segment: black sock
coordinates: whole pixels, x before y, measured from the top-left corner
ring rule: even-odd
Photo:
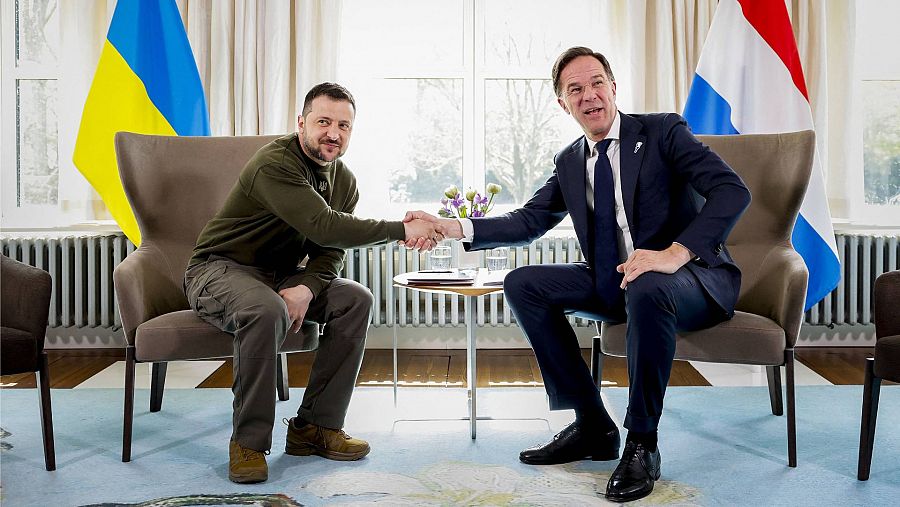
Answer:
[[[298,429],[302,428],[308,424],[307,421],[303,420],[298,414],[293,420],[293,425],[295,429]]]
[[[634,441],[642,444],[651,452],[655,451],[657,447],[658,433],[656,430],[649,432],[638,432],[629,430],[625,441]]]
[[[599,429],[600,431],[607,432],[616,428],[616,424],[610,417],[606,410],[601,405],[600,407],[576,408],[576,421],[585,426]]]

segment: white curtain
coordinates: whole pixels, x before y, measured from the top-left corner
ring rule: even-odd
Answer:
[[[609,30],[602,42],[610,49],[610,58],[628,65],[612,66],[619,85],[618,91],[620,108],[627,112],[683,111],[696,65],[717,5],[717,0],[613,0],[604,4],[603,13]],[[817,145],[826,179],[826,187],[833,217],[849,217],[851,193],[857,189],[862,169],[862,148],[857,136],[846,135],[854,122],[851,108],[854,85],[855,4],[843,0],[786,0],[808,89],[817,136]]]
[[[335,79],[340,32],[342,2],[333,0],[270,0],[266,1],[244,0],[223,1],[213,0],[179,0],[179,5],[208,99],[212,135],[245,135],[282,133],[296,130],[296,118],[307,90],[316,83]]]

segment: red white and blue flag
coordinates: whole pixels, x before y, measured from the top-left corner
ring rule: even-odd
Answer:
[[[789,17],[784,0],[720,0],[700,58],[683,114],[695,134],[749,134],[787,132],[814,129],[808,94]],[[809,309],[836,287],[840,279],[841,271],[819,157],[816,153],[809,185],[792,234],[793,245],[803,258],[810,272],[805,308]]]

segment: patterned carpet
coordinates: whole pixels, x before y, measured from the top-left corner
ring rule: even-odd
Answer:
[[[548,413],[543,389],[479,389],[479,414],[508,417],[546,419],[478,421],[478,439],[471,440],[467,420],[409,421],[420,417],[453,418],[466,412],[464,389],[402,388],[398,410],[393,408],[390,388],[358,388],[347,420],[347,432],[371,441],[373,452],[360,462],[335,462],[316,457],[294,457],[283,454],[285,430],[279,419],[292,415],[303,392],[292,389],[291,401],[279,403],[268,483],[239,486],[227,480],[227,444],[230,432],[230,391],[223,389],[174,389],[166,393],[162,412],[148,413],[148,392],[137,392],[133,462],[120,463],[122,391],[117,389],[53,390],[58,471],[44,472],[35,390],[0,389],[0,440],[0,501],[4,505],[130,505],[153,506],[215,505],[605,505],[601,494],[616,462],[582,462],[560,466],[533,467],[517,462],[520,449],[547,439],[573,417],[570,411]],[[637,505],[889,505],[900,495],[900,433],[891,422],[900,418],[900,387],[883,387],[871,480],[861,483],[855,480],[861,387],[809,386],[797,389],[799,468],[786,467],[785,419],[770,415],[766,389],[755,387],[672,387],[667,394],[667,408],[660,431],[663,477],[652,494]],[[625,389],[608,388],[603,391],[616,420],[621,421],[626,401]]]

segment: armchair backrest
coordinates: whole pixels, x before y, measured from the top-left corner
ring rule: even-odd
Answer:
[[[246,163],[258,149],[279,136],[197,137],[160,136],[120,132],[114,137],[120,175],[126,195],[134,213],[142,236],[140,248],[134,254],[153,264],[164,279],[154,284],[161,301],[179,301],[181,308],[163,308],[159,313],[188,308],[181,286],[183,275],[197,238],[203,227],[221,207]]]
[[[736,308],[742,311],[763,315],[771,318],[783,326],[789,335],[798,332],[802,316],[806,287],[805,274],[801,283],[791,281],[781,272],[791,269],[805,269],[801,258],[792,247],[791,236],[808,184],[812,168],[815,146],[814,131],[772,134],[716,136],[697,136],[728,163],[743,180],[751,192],[751,203],[730,234],[726,242],[729,251],[742,272],[742,285]],[[790,308],[791,315],[785,315],[785,308]]]

